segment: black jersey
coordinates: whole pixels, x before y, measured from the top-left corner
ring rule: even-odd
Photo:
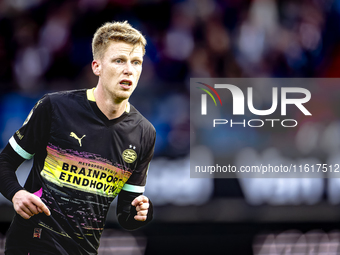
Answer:
[[[19,243],[7,242],[6,250],[10,250],[12,245],[27,246],[34,250],[38,250],[42,248],[55,247],[56,251],[46,250],[52,254],[96,254],[110,204],[121,190],[142,193],[146,182],[148,166],[153,154],[156,133],[154,127],[129,103],[124,113],[118,118],[109,121],[96,105],[92,90],[80,90],[54,93],[46,95],[35,105],[24,124],[11,138],[9,142],[13,149],[22,157],[26,159],[34,158],[33,166],[25,185],[25,189],[39,196],[51,212],[51,216],[47,216],[41,213],[26,220],[17,215],[14,219],[9,231],[19,230],[22,239]]]

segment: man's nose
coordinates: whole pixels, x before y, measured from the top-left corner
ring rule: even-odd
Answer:
[[[124,68],[124,74],[131,75],[132,75],[133,69],[132,64],[130,62],[126,62],[126,64]]]

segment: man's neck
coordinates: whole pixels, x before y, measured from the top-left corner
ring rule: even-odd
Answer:
[[[98,107],[106,117],[110,120],[120,117],[123,114],[127,107],[128,103],[128,99],[122,100],[115,100],[107,96],[108,94],[104,92],[100,86],[97,86],[93,91],[94,97],[96,101],[96,103]]]

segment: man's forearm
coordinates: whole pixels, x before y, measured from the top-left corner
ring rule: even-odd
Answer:
[[[137,193],[129,192],[122,190],[119,195],[118,197],[117,210],[117,216],[119,224],[125,229],[128,230],[134,230],[139,228],[147,224],[152,220],[153,216],[153,206],[150,200],[149,201],[149,206],[146,220],[144,221],[139,221],[135,220],[134,216],[137,215],[136,207],[131,205],[131,202],[137,197],[142,194]]]
[[[18,155],[12,148],[10,144],[7,144],[7,145],[0,154],[0,191],[5,197],[11,201],[15,193],[20,190],[24,189],[19,183],[16,176],[15,172],[25,159]]]

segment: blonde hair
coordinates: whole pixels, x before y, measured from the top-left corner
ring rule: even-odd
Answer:
[[[98,28],[94,35],[92,42],[92,51],[94,59],[99,59],[103,57],[104,53],[109,45],[110,42],[115,41],[120,41],[134,45],[134,47],[138,46],[142,46],[143,54],[145,54],[146,39],[141,33],[141,32],[134,28],[126,21],[124,22],[108,22]]]

